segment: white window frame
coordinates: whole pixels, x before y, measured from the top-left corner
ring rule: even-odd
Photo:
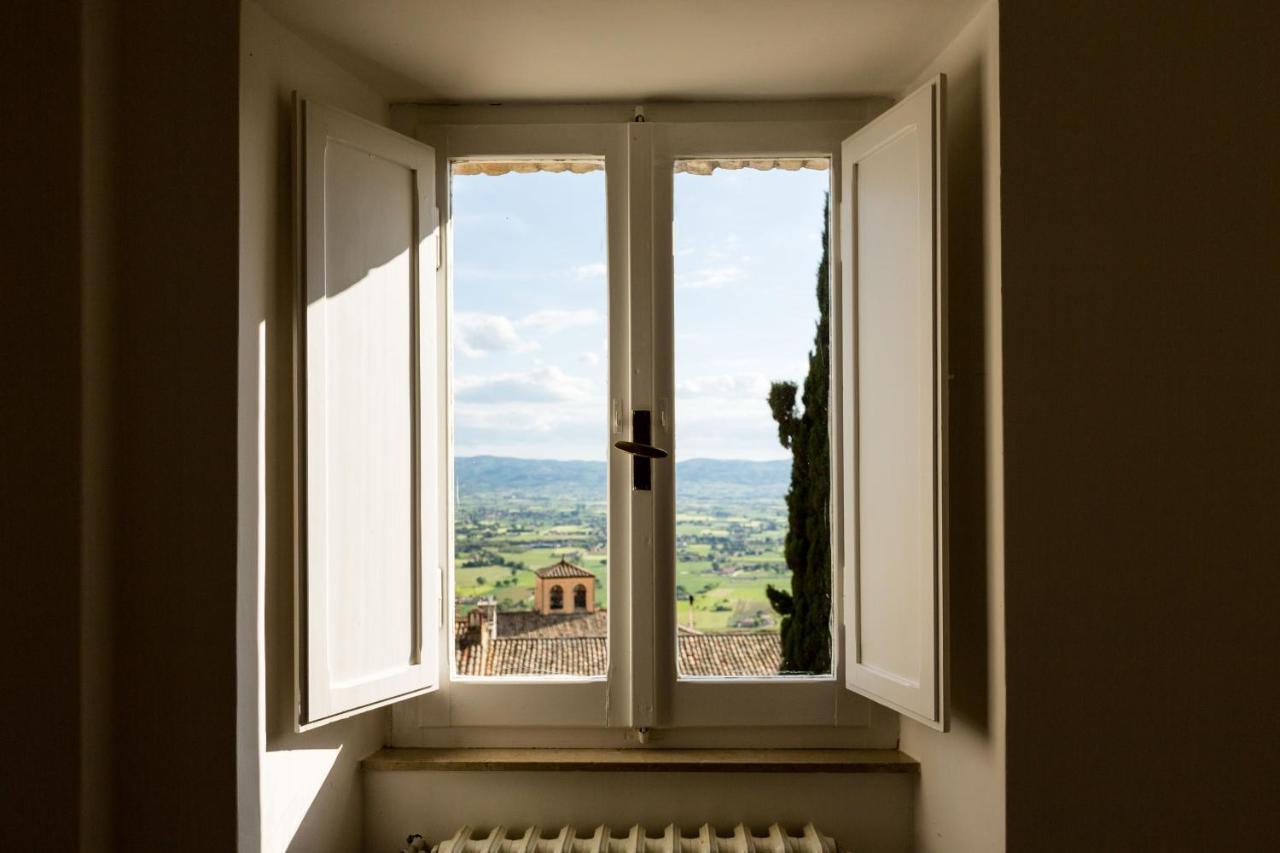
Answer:
[[[655,465],[653,492],[631,492],[629,456],[609,454],[609,664],[606,678],[470,678],[453,676],[452,562],[453,474],[450,424],[448,552],[440,555],[446,581],[439,691],[395,706],[392,742],[398,745],[509,743],[497,730],[556,728],[564,737],[537,735],[516,742],[612,744],[608,731],[584,739],[581,732],[655,728],[697,731],[687,745],[736,744],[890,746],[896,737],[897,716],[845,688],[841,597],[839,499],[841,492],[840,382],[831,381],[833,672],[828,676],[676,680],[674,584],[674,491],[668,462]],[[674,437],[673,263],[672,250],[673,160],[700,157],[825,157],[831,162],[830,243],[832,366],[840,364],[840,180],[841,143],[889,104],[878,97],[839,106],[811,105],[796,119],[777,107],[672,107],[670,120],[628,121],[614,108],[453,108],[401,107],[396,117],[400,127],[435,148],[444,250],[440,273],[452,311],[452,220],[449,208],[450,163],[459,159],[512,159],[580,156],[605,159],[609,218],[610,440],[628,437],[631,410],[644,407],[653,411],[654,443],[670,447]],[[651,619],[631,619],[637,613],[652,613]],[[478,121],[455,125],[454,118]]]
[[[728,725],[762,726],[783,718],[793,725],[821,726],[868,725],[868,701],[846,690],[842,644],[841,572],[837,571],[841,529],[838,503],[842,477],[837,360],[840,352],[839,323],[831,322],[831,398],[829,404],[832,556],[831,673],[819,676],[777,676],[766,678],[675,677],[675,607],[657,608],[655,643],[660,678],[671,685],[664,723],[675,727]],[[829,317],[839,318],[841,307],[837,271],[840,267],[840,144],[858,128],[842,121],[809,121],[805,122],[695,122],[654,125],[653,144],[655,353],[670,354],[672,358],[655,358],[655,396],[663,402],[675,400],[674,359],[674,163],[679,159],[720,158],[765,159],[823,158],[829,160]],[[654,493],[662,504],[655,513],[655,549],[660,556],[656,564],[675,565],[675,488],[669,487]],[[657,601],[675,601],[674,571],[658,571],[653,579]],[[677,410],[657,436],[678,454],[675,425],[680,415]]]
[[[453,459],[452,418],[448,423],[448,487],[445,546],[439,558],[444,579],[444,617],[441,621],[440,690],[416,708],[419,724],[430,726],[557,726],[592,727],[629,725],[624,713],[628,707],[625,645],[630,584],[628,551],[625,547],[627,513],[619,501],[626,498],[616,485],[628,473],[622,460],[609,460],[608,559],[610,601],[607,675],[599,676],[480,678],[454,675],[453,523],[456,494]],[[629,367],[626,356],[626,273],[615,258],[626,258],[625,236],[611,223],[626,222],[626,127],[591,124],[585,125],[493,126],[448,126],[432,128],[418,135],[438,150],[437,188],[445,246],[438,276],[447,301],[446,316],[451,318],[453,305],[451,179],[451,164],[459,160],[554,158],[600,159],[605,162],[608,229],[609,380],[611,408],[620,412],[626,408],[612,389],[624,387]],[[452,329],[447,330],[449,358],[441,378],[452,398]]]

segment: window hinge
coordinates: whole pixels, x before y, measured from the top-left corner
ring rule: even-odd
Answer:
[[[438,566],[439,588],[438,619],[437,628],[443,628],[445,624],[445,607],[447,588],[445,571],[443,566]]]
[[[433,208],[435,240],[435,268],[438,272],[441,269],[443,244],[442,239],[442,234],[440,208],[437,206]]]

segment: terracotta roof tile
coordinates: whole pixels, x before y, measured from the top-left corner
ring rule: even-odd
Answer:
[[[780,637],[777,633],[763,632],[729,632],[714,634],[679,633],[677,637],[678,672],[683,676],[778,676],[781,665],[781,652]]]
[[[582,637],[586,636],[605,637],[607,633],[607,611],[598,610],[591,613],[574,613],[543,615],[533,611],[499,611],[497,618],[497,637]]]
[[[605,674],[607,658],[607,641],[605,637],[522,638],[500,637],[490,641],[486,674],[498,676],[511,675],[555,675],[600,676]]]
[[[535,574],[540,578],[556,579],[561,578],[584,578],[595,577],[591,572],[561,558],[559,562],[543,568],[536,570]]]
[[[498,635],[483,643],[458,643],[456,664],[458,675],[479,676],[553,675],[596,676],[605,674],[607,664],[606,610],[588,614],[569,614],[545,616],[529,612],[498,612]],[[677,632],[678,669],[681,675],[694,677],[765,676],[777,675],[781,665],[780,637],[776,632],[735,632],[704,634],[684,629]]]

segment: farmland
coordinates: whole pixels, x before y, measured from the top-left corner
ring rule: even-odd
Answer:
[[[459,458],[457,466],[458,493],[455,520],[455,589],[460,610],[467,610],[478,600],[493,596],[504,610],[532,607],[535,570],[564,557],[596,574],[597,606],[608,607],[607,548],[603,464],[539,462],[488,457]],[[778,621],[765,596],[765,586],[790,587],[782,551],[786,528],[785,490],[789,475],[788,463],[690,460],[677,469],[676,602],[679,623],[706,632],[733,630],[778,630]]]

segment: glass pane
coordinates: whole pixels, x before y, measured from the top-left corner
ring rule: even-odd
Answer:
[[[675,346],[677,478],[676,513],[676,594],[678,671],[681,677],[764,677],[788,675],[828,675],[831,671],[829,516],[829,470],[827,420],[829,331],[826,235],[828,161],[814,160],[681,161],[675,169]]]
[[[606,459],[607,447],[607,310],[605,173],[601,162],[493,163],[459,161],[452,164],[453,355],[455,510],[454,519],[455,673],[480,677],[524,676],[603,677],[607,661]]]

